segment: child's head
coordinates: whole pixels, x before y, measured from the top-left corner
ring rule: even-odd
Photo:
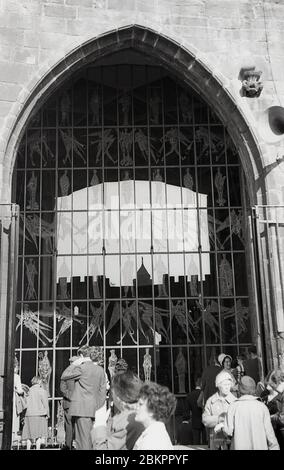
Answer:
[[[38,384],[41,385],[42,383],[42,379],[38,376],[34,376],[31,380],[31,384],[34,385]]]
[[[237,357],[237,363],[240,365],[242,365],[245,360],[245,358],[244,354],[239,354]]]

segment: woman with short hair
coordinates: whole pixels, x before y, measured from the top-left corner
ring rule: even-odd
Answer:
[[[176,397],[170,392],[168,388],[152,382],[148,382],[142,386],[139,396],[135,420],[143,424],[145,429],[135,444],[134,450],[171,450],[173,447],[170,437],[166,429],[165,424],[174,413],[176,406]]]
[[[27,450],[30,450],[32,441],[36,441],[36,449],[39,451],[42,441],[46,439],[48,434],[48,429],[47,422],[49,415],[48,397],[46,391],[43,387],[41,378],[38,376],[34,376],[31,381],[32,386],[30,387],[27,399],[27,407],[25,417],[25,421],[22,436],[22,440],[27,440]]]

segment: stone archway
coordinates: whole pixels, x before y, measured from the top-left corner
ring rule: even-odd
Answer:
[[[257,143],[242,112],[220,79],[199,59],[197,54],[190,51],[168,37],[148,28],[137,25],[130,25],[101,35],[85,43],[71,52],[49,71],[31,91],[29,96],[23,106],[19,107],[18,112],[7,142],[4,160],[4,166],[6,173],[2,176],[4,181],[2,199],[10,201],[12,175],[17,149],[28,120],[42,105],[46,100],[68,77],[82,66],[95,61],[115,52],[130,49],[135,49],[153,58],[165,68],[173,73],[184,83],[190,86],[202,96],[215,111],[227,129],[239,153],[246,177],[250,201],[250,205],[254,205],[258,201],[255,186],[255,180],[263,170],[261,153]],[[264,190],[260,198],[263,204],[267,203]]]

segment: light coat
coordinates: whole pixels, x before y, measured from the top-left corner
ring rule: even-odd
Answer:
[[[214,434],[214,428],[220,421],[221,416],[224,419],[230,404],[234,402],[236,398],[231,392],[225,397],[223,397],[217,392],[208,399],[205,406],[202,416],[202,422],[209,430],[210,448],[215,449],[219,447],[226,448],[226,437],[222,431]]]
[[[238,450],[279,450],[279,446],[273,430],[269,412],[267,408],[262,402],[258,401],[257,397],[249,395],[244,395],[229,406],[226,417],[224,430],[227,435],[232,436],[232,444],[231,449]]]
[[[48,396],[46,390],[39,385],[40,384],[35,384],[29,389],[29,393],[27,397],[27,403],[26,416],[49,416]]]

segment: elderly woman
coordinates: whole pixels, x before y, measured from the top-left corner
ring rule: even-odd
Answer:
[[[229,354],[221,353],[218,357],[218,361],[222,369],[231,374],[232,379],[232,383],[231,392],[236,395],[238,394],[238,388],[237,381],[235,377],[235,372],[233,368],[231,367],[232,363],[232,358]]]
[[[225,417],[230,404],[234,402],[236,398],[231,392],[231,388],[233,384],[232,375],[223,369],[216,377],[215,384],[218,390],[218,391],[207,400],[202,416],[202,421],[205,427],[209,428],[209,445],[211,450],[218,450],[222,449],[225,450],[228,448],[227,443],[227,439],[222,430],[215,432],[214,429],[217,424],[224,422]]]
[[[174,412],[176,407],[176,397],[170,392],[168,388],[152,382],[148,382],[142,386],[139,396],[135,421],[142,423],[145,429],[135,444],[134,450],[171,450],[173,447],[170,437],[166,429],[165,424],[170,418]]]

